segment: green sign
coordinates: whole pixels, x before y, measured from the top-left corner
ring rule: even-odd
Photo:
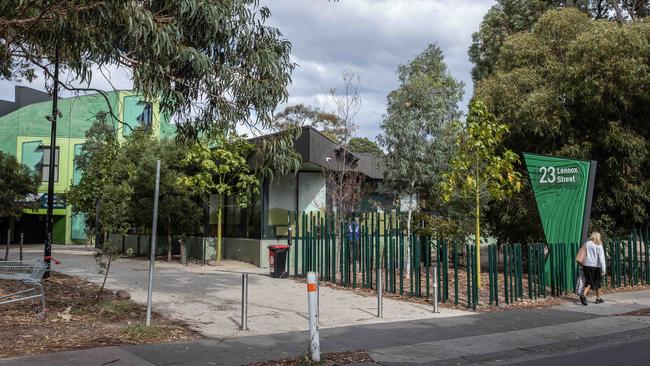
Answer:
[[[552,244],[559,243],[581,243],[583,239],[583,224],[588,223],[585,219],[585,214],[589,211],[587,207],[587,199],[590,184],[589,179],[592,162],[524,153],[524,158],[547,242]]]
[[[562,243],[574,243],[581,244],[586,240],[593,190],[593,182],[595,175],[596,162],[570,159],[527,153],[523,153],[524,158],[547,243],[551,245]],[[573,257],[567,253],[567,270],[573,263]],[[573,281],[569,279],[568,287],[573,288]]]

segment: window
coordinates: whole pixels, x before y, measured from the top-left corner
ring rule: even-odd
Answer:
[[[139,96],[128,96],[124,98],[124,122],[129,126],[125,126],[122,133],[124,137],[130,136],[133,130],[147,130],[151,127],[152,121],[152,112],[153,110],[152,103],[141,100]]]
[[[42,146],[43,155],[41,163],[42,181],[46,183],[49,179],[50,163],[50,146]],[[54,181],[58,183],[59,161],[59,147],[56,147],[55,151],[54,162]]]

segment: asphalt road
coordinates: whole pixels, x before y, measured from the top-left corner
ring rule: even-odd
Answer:
[[[508,363],[507,366],[555,366],[574,365],[597,366],[621,366],[650,365],[650,333],[648,338],[627,343],[623,343],[587,350],[577,352],[567,353],[541,358],[527,360],[522,362]]]

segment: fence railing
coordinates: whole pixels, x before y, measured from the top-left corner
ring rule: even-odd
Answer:
[[[308,271],[321,272],[321,280],[332,282],[345,287],[375,290],[377,271],[381,267],[385,292],[403,296],[425,298],[432,297],[432,271],[436,269],[438,282],[437,290],[439,300],[474,309],[480,305],[512,304],[519,301],[566,295],[572,292],[580,269],[574,260],[580,245],[574,243],[548,244],[544,243],[514,244],[483,244],[479,249],[488,261],[482,263],[481,272],[477,270],[477,247],[472,243],[444,240],[425,235],[407,235],[403,221],[398,215],[387,213],[363,213],[350,220],[337,220],[329,215],[302,212],[291,224],[293,234],[290,261],[290,273],[294,276],[305,276]],[[607,258],[608,275],[603,285],[611,287],[650,284],[649,236],[637,232],[625,240],[611,240],[604,244]]]

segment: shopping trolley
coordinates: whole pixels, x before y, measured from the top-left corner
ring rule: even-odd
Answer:
[[[45,308],[45,293],[41,282],[44,274],[48,268],[48,264],[41,259],[30,261],[0,261],[0,280],[10,280],[21,281],[30,286],[31,288],[6,295],[0,296],[0,305],[4,305],[21,301],[32,300],[32,305],[38,319],[42,320],[46,317]],[[61,262],[53,261],[58,264]],[[40,299],[40,306],[38,299]]]

